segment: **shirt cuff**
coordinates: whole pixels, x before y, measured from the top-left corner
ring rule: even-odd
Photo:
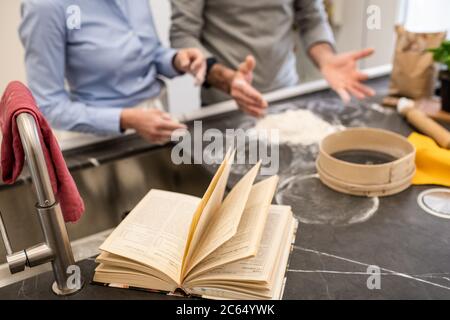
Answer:
[[[165,53],[162,56],[160,61],[158,73],[168,78],[173,78],[182,74],[182,73],[177,70],[174,66],[174,58],[178,51],[174,49],[167,49]]]
[[[95,113],[97,119],[93,121],[97,123],[96,129],[100,132],[97,133],[104,134],[121,134],[122,132],[120,124],[121,115],[123,108],[98,108]]]

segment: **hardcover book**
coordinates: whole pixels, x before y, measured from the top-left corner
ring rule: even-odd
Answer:
[[[256,164],[234,187],[224,198],[226,186],[234,153],[228,152],[213,178],[202,199],[193,196],[160,190],[151,190],[112,233],[100,247],[101,253],[97,258],[98,266],[95,271],[94,282],[121,287],[134,288],[171,293],[180,292],[190,295],[214,299],[281,299],[288,260],[298,223],[294,218],[290,206],[271,205],[278,181],[277,175],[255,183],[261,163]]]

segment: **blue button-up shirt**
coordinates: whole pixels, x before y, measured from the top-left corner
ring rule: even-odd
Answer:
[[[146,99],[157,96],[161,89],[161,82],[156,78],[160,75],[171,78],[179,74],[173,67],[174,50],[162,46],[158,38],[150,9],[148,0],[24,0],[22,4],[22,22],[19,29],[19,33],[26,52],[25,58],[28,83],[42,111],[55,129],[104,134],[120,133],[120,114],[123,108],[134,106]]]

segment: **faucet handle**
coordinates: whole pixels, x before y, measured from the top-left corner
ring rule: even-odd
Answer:
[[[4,221],[2,215],[1,210],[0,213],[0,232],[2,239],[3,240],[7,255],[12,255],[13,253],[10,241],[9,240],[9,239]]]
[[[13,253],[10,241],[7,233],[5,224],[0,210],[0,233],[2,237],[6,251],[7,255],[6,257],[10,270],[12,274],[23,271],[27,263],[27,256],[25,250],[15,253]]]

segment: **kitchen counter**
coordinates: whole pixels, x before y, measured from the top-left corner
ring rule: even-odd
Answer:
[[[295,246],[291,258],[284,295],[284,299],[450,299],[450,260],[448,235],[449,223],[427,215],[419,209],[415,202],[416,196],[422,188],[415,187],[397,196],[384,199],[376,216],[364,223],[348,227],[316,226],[300,224]],[[150,299],[176,299],[176,297],[155,293],[106,287],[90,284],[96,264],[92,258],[79,263],[84,276],[88,282],[80,293],[66,297],[56,297],[50,289],[54,274],[48,272],[0,289],[0,299]],[[369,265],[379,266],[381,270],[381,289],[368,290],[366,283],[369,276],[366,272]]]
[[[441,219],[427,214],[417,205],[417,195],[430,187],[414,186],[394,196],[379,199],[378,208],[370,218],[361,223],[300,223],[288,270],[284,299],[450,299],[450,220]],[[278,112],[288,109],[301,108],[311,110],[327,121],[351,127],[362,126],[385,128],[406,136],[413,131],[406,122],[391,109],[380,107],[377,103],[386,92],[387,78],[371,79],[371,85],[377,89],[380,95],[363,103],[354,102],[344,108],[334,94],[326,90],[280,101],[272,106],[270,112]],[[93,259],[88,259],[79,263],[88,282],[82,292],[74,296],[59,298],[51,293],[52,273],[46,273],[0,289],[0,299],[172,299],[176,298],[154,293],[111,288],[90,284],[95,266]],[[72,171],[161,147],[149,145],[136,136],[126,136],[91,146],[65,152],[68,165]],[[317,148],[281,148],[280,185],[294,177],[307,177],[314,173],[314,160]],[[204,119],[203,129],[215,127],[220,129],[241,127],[246,128],[253,126],[253,119],[234,111]],[[359,205],[360,198],[343,195],[327,190],[315,205],[317,211],[324,210],[340,212],[336,207],[339,203],[332,200],[346,198],[350,204]],[[367,283],[371,275],[368,271],[368,266],[375,266],[380,273],[380,288],[369,289]],[[304,214],[310,209],[308,203],[300,203],[293,207],[294,214],[302,221],[306,221]],[[230,188],[242,174],[242,168],[233,168],[230,183]],[[205,166],[206,172],[212,175],[217,166]],[[316,190],[304,190],[319,195]],[[279,193],[275,199],[283,201]]]

